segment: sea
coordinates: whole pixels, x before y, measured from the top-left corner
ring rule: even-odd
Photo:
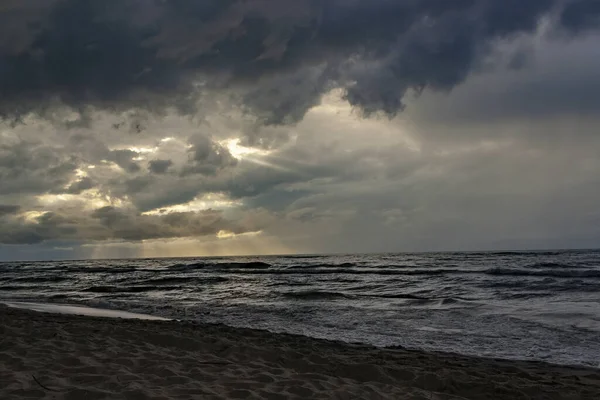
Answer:
[[[582,365],[600,368],[600,251],[525,251],[518,252],[419,253],[352,255],[310,255],[254,257],[104,260],[0,263],[0,302],[35,302],[79,305],[147,314],[174,319],[262,329],[385,347],[400,346],[405,348],[449,352],[497,358],[544,361],[559,364]]]

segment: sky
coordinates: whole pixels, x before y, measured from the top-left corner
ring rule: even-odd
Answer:
[[[600,246],[600,1],[589,0],[0,0],[0,260],[33,259],[204,256],[310,253],[587,248]]]

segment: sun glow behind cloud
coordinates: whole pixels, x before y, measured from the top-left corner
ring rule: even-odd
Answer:
[[[84,209],[91,210],[108,206],[121,206],[124,204],[124,200],[102,193],[96,189],[90,189],[78,195],[72,194],[60,194],[56,195],[52,194],[46,194],[37,197],[37,201],[42,207],[50,209],[69,204],[81,204]]]
[[[250,159],[262,156],[266,156],[272,153],[271,151],[260,149],[253,147],[248,147],[241,145],[241,139],[239,138],[224,140],[221,144],[228,149],[232,156],[239,160]]]
[[[232,232],[224,230],[220,230],[216,235],[218,239],[230,239],[238,237],[251,236],[257,236],[262,234],[262,231],[250,232],[248,232],[240,234],[236,234]]]
[[[133,243],[122,242],[92,243],[81,246],[86,257],[97,258],[140,257],[146,258],[165,257],[194,257],[203,256],[208,257],[231,256],[267,255],[288,254],[300,251],[287,246],[274,236],[265,235],[261,232],[255,232],[247,234],[229,235],[227,237],[187,238],[168,240],[147,240]]]
[[[233,157],[242,162],[246,162],[268,168],[284,171],[290,171],[290,169],[273,161],[276,159],[282,160],[275,154],[282,149],[274,150],[267,150],[254,147],[249,147],[241,145],[241,138],[234,138],[225,140],[219,143],[227,149]]]
[[[242,202],[230,199],[222,193],[208,193],[187,203],[166,207],[164,207],[143,213],[143,215],[158,215],[167,213],[188,212],[194,212],[205,211],[210,209],[215,210],[222,210],[234,208],[240,206]]]

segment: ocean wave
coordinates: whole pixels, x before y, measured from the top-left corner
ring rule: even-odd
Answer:
[[[413,294],[407,293],[402,294],[390,294],[368,295],[360,296],[362,297],[375,298],[392,299],[396,299],[407,300],[407,303],[411,305],[421,305],[444,306],[457,305],[459,304],[464,305],[469,303],[473,304],[473,300],[457,297],[430,297],[420,296]]]
[[[477,286],[487,289],[495,289],[495,295],[504,299],[508,296],[516,295],[518,297],[524,298],[528,296],[534,297],[545,296],[544,292],[550,295],[555,295],[559,293],[572,292],[589,293],[598,292],[600,289],[600,282],[596,279],[578,279],[558,278],[528,279],[522,279],[522,277],[514,277],[511,279],[504,279],[496,281],[489,281],[479,282]]]
[[[131,286],[127,287],[117,286],[94,286],[90,287],[80,290],[80,292],[89,293],[139,293],[155,291],[175,291],[183,289],[181,286],[165,286],[159,285],[157,286]]]
[[[391,276],[435,276],[458,275],[483,275],[496,276],[535,277],[568,278],[600,278],[600,270],[580,269],[541,269],[537,270],[529,269],[502,268],[480,269],[450,268],[426,269],[404,269],[382,268],[361,268],[363,269],[330,268],[324,269],[323,268],[309,268],[287,269],[249,270],[233,269],[228,272],[254,275],[258,274],[285,275],[368,275]]]
[[[412,305],[417,305],[422,306],[426,305],[435,306],[447,306],[470,303],[470,301],[466,299],[455,297],[433,298],[420,296],[408,293],[403,294],[351,295],[342,292],[338,292],[315,290],[305,290],[307,291],[284,292],[279,294],[285,297],[300,300],[328,300],[351,299],[365,299],[369,298],[392,299],[398,299],[407,300],[406,303]]]
[[[505,300],[524,300],[554,296],[555,294],[554,292],[542,291],[531,293],[524,292],[516,293],[502,293],[498,295],[499,298]]]
[[[543,254],[545,253],[541,253],[533,252],[532,253],[517,251],[498,251],[494,252],[488,253],[490,255],[511,256],[538,256],[539,254]]]
[[[204,263],[196,263],[188,264],[179,263],[171,265],[167,268],[170,270],[182,271],[187,270],[201,269],[205,267],[207,265]]]
[[[440,300],[439,299],[439,304],[444,305],[448,305],[463,304],[468,303],[471,301],[461,298],[447,297],[449,298],[444,298]]]
[[[424,297],[412,294],[376,294],[374,295],[364,295],[364,297],[384,298],[387,299],[399,299],[416,300],[429,301],[433,299],[426,297]]]
[[[306,291],[286,292],[279,293],[281,296],[295,299],[304,300],[315,300],[338,299],[348,299],[354,297],[343,293],[338,292],[334,292],[314,290],[310,290]]]
[[[285,268],[288,270],[300,270],[314,268],[353,268],[357,266],[357,265],[353,263],[345,262],[346,263],[330,264],[326,264],[328,263],[323,264],[301,265],[293,265]]]
[[[454,253],[458,255],[463,254],[471,256],[481,256],[485,257],[494,256],[510,256],[531,257],[550,256],[563,255],[569,253],[575,253],[578,251],[561,251],[543,250],[541,251],[500,251],[480,252],[458,253]]]
[[[154,285],[159,286],[163,285],[184,284],[207,284],[220,283],[229,281],[229,279],[224,277],[178,277],[165,277],[149,279],[137,282],[135,283],[142,285],[147,285],[149,286]]]
[[[27,267],[35,265],[36,264],[30,263],[24,263],[16,262],[18,263],[12,262],[0,262],[0,271],[4,271],[17,269],[18,268],[27,268]]]
[[[505,268],[493,268],[484,272],[488,275],[501,276],[520,276],[543,277],[566,278],[600,278],[600,270],[573,270],[575,269],[563,270],[550,269],[544,270],[529,270]]]
[[[580,266],[578,265],[553,262],[538,262],[540,263],[536,263],[524,266],[523,268],[540,269],[554,269],[554,268],[558,269],[569,268],[580,268]]]
[[[73,273],[96,273],[119,274],[123,274],[130,273],[138,271],[138,269],[134,267],[112,267],[110,266],[102,267],[68,266],[63,267],[55,268],[55,271]],[[52,270],[43,269],[38,271],[44,271],[48,272]]]
[[[303,287],[310,286],[314,285],[312,283],[304,282],[292,282],[280,281],[277,281],[268,283],[269,288],[270,287],[277,287],[281,286],[290,287]]]
[[[221,263],[213,264],[212,267],[219,269],[267,269],[272,267],[272,265],[268,263],[257,261],[252,262],[241,262]]]
[[[320,255],[287,255],[280,258],[287,259],[312,259],[321,258],[325,258],[328,256]]]
[[[42,283],[51,282],[55,283],[69,280],[71,278],[60,276],[42,276],[38,277],[30,277],[12,278],[8,279],[8,282],[13,283]]]
[[[430,270],[426,269],[418,270],[398,270],[386,268],[384,269],[375,268],[353,269],[337,268],[325,269],[309,267],[295,269],[279,269],[257,270],[253,270],[233,269],[228,272],[253,275],[262,275],[266,274],[279,275],[330,275],[335,274],[344,275],[385,275],[397,276],[430,275],[458,274],[481,273],[481,271],[476,271],[449,269],[440,269]]]
[[[568,278],[591,279],[600,278],[600,268],[573,267],[566,264],[552,263],[543,263],[533,264],[527,267],[515,268],[502,267],[492,268],[473,268],[452,266],[452,268],[402,267],[358,267],[353,264],[342,264],[334,266],[274,267],[270,264],[262,262],[252,262],[250,263],[232,263],[210,264],[201,263],[191,264],[174,264],[169,267],[168,271],[184,273],[191,270],[202,269],[209,273],[252,275],[284,275],[297,276],[330,275],[338,281],[345,279],[352,279],[347,282],[353,282],[355,278],[351,278],[365,275],[397,277],[400,281],[403,277],[420,276],[480,275],[513,277]],[[78,277],[76,273],[101,273],[122,275],[124,282],[130,280],[126,273],[152,272],[160,275],[160,269],[91,268],[82,268],[75,270],[69,270],[67,276],[65,271],[57,271],[55,276],[49,275],[50,271],[46,270],[41,276],[16,277],[13,275],[0,277],[0,281],[7,283],[14,282],[28,282],[33,283],[58,282]],[[225,281],[226,277],[188,277],[184,276],[170,277],[159,277],[144,280],[138,283],[153,285],[178,284],[186,284],[196,279],[199,284]]]
[[[174,264],[168,267],[169,270],[180,270],[178,271],[189,270],[203,269],[207,268],[219,270],[240,269],[240,270],[247,269],[267,269],[272,267],[272,265],[268,263],[257,261],[252,262],[240,262],[218,263],[207,263],[203,262],[187,264]]]
[[[23,286],[5,285],[0,285],[0,291],[19,291],[24,290],[22,291],[33,290],[39,290],[39,287],[35,286]]]

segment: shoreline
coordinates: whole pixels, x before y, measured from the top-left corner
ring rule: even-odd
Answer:
[[[567,367],[565,368],[600,370],[600,361],[597,367],[588,365],[560,363],[549,362],[541,359],[516,359],[479,355],[463,354],[459,352],[427,350],[399,345],[379,346],[365,342],[354,342],[318,337],[283,331],[273,331],[265,329],[242,326],[234,326],[221,323],[204,322],[186,319],[169,318],[120,310],[87,306],[83,304],[67,303],[11,301],[1,300],[0,309],[5,308],[30,312],[54,315],[62,315],[105,320],[110,319],[123,321],[132,320],[138,320],[168,322],[179,325],[197,327],[212,327],[235,330],[241,333],[245,331],[296,338],[304,338],[339,345],[357,346],[369,349],[400,351],[422,353],[447,357],[462,357],[470,359],[477,359],[504,362],[543,364],[555,367]]]
[[[543,362],[502,360],[395,348],[381,348],[250,329],[182,321],[157,321],[43,313],[0,306],[0,398],[89,399],[132,398],[180,399],[197,398],[302,398],[479,399],[600,399],[600,369],[549,364]]]
[[[244,325],[231,325],[221,322],[208,322],[191,319],[154,315],[114,308],[104,308],[94,305],[89,305],[85,303],[69,302],[42,302],[34,300],[29,301],[0,299],[0,310],[2,307],[47,314],[67,315],[94,318],[126,320],[137,319],[153,321],[167,321],[178,324],[197,326],[213,326],[244,331],[262,332],[272,335],[278,335],[307,338],[321,341],[346,345],[356,345],[374,349],[389,350],[401,350],[411,352],[420,352],[432,354],[498,361],[540,363],[558,367],[593,369],[600,370],[600,361],[595,365],[585,364],[552,362],[541,358],[516,358],[488,355],[462,353],[458,351],[447,351],[399,345],[400,344],[380,345],[367,342],[353,341],[320,336],[315,336],[283,330],[273,330],[261,328],[254,328]]]

